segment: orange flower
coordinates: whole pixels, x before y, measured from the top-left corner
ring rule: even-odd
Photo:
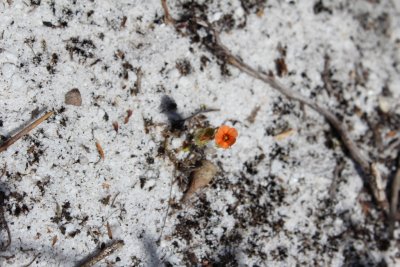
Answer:
[[[223,126],[219,127],[215,135],[215,141],[218,147],[220,147],[226,149],[233,145],[236,141],[236,137],[238,136],[238,133],[236,129],[225,125],[221,125]]]

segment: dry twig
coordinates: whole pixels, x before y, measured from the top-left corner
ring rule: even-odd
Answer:
[[[194,112],[194,113],[187,117],[183,119],[184,121],[189,120],[196,116],[200,114],[211,112],[221,111],[220,110],[220,109],[207,108],[205,109],[201,109]]]
[[[23,129],[15,135],[3,143],[0,147],[0,153],[6,150],[13,144],[21,138],[26,135],[32,130],[44,121],[54,114],[54,113],[55,112],[51,111],[49,112],[48,112],[38,119]]]
[[[34,257],[28,264],[22,266],[25,267],[29,267],[36,259],[40,254],[39,252],[38,255],[37,253]]]
[[[116,199],[120,193],[121,192],[117,192],[113,198],[111,202],[111,207],[115,207],[115,203]]]
[[[338,134],[343,145],[348,151],[352,159],[360,168],[364,175],[362,176],[364,183],[372,192],[373,196],[380,206],[385,212],[388,212],[389,206],[387,198],[385,194],[382,194],[381,186],[381,176],[377,168],[365,157],[351,137],[346,128],[338,118],[331,112],[309,98],[304,96],[300,93],[291,90],[278,81],[273,75],[264,74],[256,70],[231,52],[221,41],[218,33],[209,22],[197,19],[196,22],[198,27],[202,28],[208,32],[212,38],[208,38],[209,42],[203,44],[216,56],[216,57],[237,68],[241,71],[256,79],[260,80],[287,97],[288,99],[297,101],[308,106],[323,116]],[[162,3],[166,18],[170,17],[166,3],[166,0],[162,0]]]
[[[14,258],[15,258],[15,255],[9,255],[11,256],[4,255],[0,255],[0,258],[3,258],[7,260]]]
[[[390,211],[389,222],[389,233],[392,238],[393,238],[394,229],[396,220],[398,202],[398,198],[400,187],[400,154],[398,158],[397,170],[393,181],[391,193]]]
[[[109,245],[103,249],[97,252],[90,256],[82,262],[77,264],[76,267],[91,267],[103,259],[107,257],[119,249],[124,245],[124,241],[122,240],[118,240],[114,242],[113,242]]]

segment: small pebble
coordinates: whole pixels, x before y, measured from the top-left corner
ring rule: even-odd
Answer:
[[[82,100],[80,92],[77,88],[74,88],[65,94],[65,104],[69,105],[80,106],[82,105]]]
[[[389,97],[379,96],[378,100],[379,104],[379,106],[380,110],[384,113],[388,113],[390,111],[391,107],[391,102]]]

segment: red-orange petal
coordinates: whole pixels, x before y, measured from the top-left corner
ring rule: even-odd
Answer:
[[[235,128],[231,128],[228,130],[228,134],[233,137],[236,138],[238,135],[238,133],[236,129]]]

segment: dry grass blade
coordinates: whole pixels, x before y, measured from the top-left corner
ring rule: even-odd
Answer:
[[[38,119],[23,129],[15,135],[3,143],[0,147],[0,153],[6,150],[13,144],[21,138],[26,135],[44,121],[54,114],[54,113],[55,112],[52,111],[48,112]]]
[[[76,265],[76,267],[90,267],[95,266],[96,263],[107,257],[119,249],[124,245],[124,241],[122,240],[118,240],[114,242],[107,246],[103,249],[95,253]]]
[[[287,129],[289,130],[286,130],[274,136],[274,139],[277,141],[282,141],[296,133],[296,130],[292,129]]]
[[[397,166],[397,170],[393,181],[391,193],[390,212],[389,221],[390,219],[389,228],[389,233],[392,238],[393,238],[394,231],[396,219],[397,212],[397,208],[399,199],[398,199],[400,187],[400,155],[399,157]]]
[[[32,266],[32,264],[40,254],[41,253],[39,253],[35,255],[34,258],[27,264],[22,266],[25,267],[29,267],[31,264]]]

